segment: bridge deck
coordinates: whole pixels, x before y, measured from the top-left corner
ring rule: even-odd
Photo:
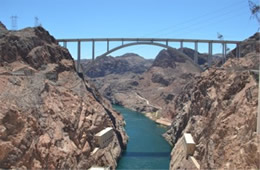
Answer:
[[[211,42],[212,43],[220,43],[237,44],[241,42],[242,41],[230,40],[215,40],[197,39],[181,39],[163,38],[81,38],[77,39],[73,38],[74,39],[57,39],[58,42],[75,42],[79,41],[83,42],[100,41],[150,41],[148,42],[155,41],[162,41],[167,42],[165,41],[172,42],[192,42],[207,43]]]
[[[234,44],[237,46],[236,53],[236,57],[239,58],[240,56],[240,50],[241,42],[243,41],[225,40],[217,40],[195,39],[184,39],[162,38],[73,38],[71,39],[57,39],[58,42],[61,43],[63,42],[63,46],[67,49],[67,43],[70,42],[76,42],[77,44],[77,54],[78,52],[77,61],[77,70],[80,71],[81,46],[82,41],[83,42],[92,42],[92,60],[95,60],[96,56],[95,55],[95,42],[106,42],[107,44],[107,51],[102,55],[101,56],[110,54],[111,53],[122,48],[123,48],[134,45],[151,45],[160,46],[164,48],[173,48],[169,44],[169,42],[179,42],[180,44],[180,48],[184,48],[183,43],[185,42],[194,43],[194,48],[195,52],[194,57],[194,63],[197,64],[198,62],[198,43],[207,43],[208,45],[208,53],[209,55],[208,60],[208,64],[210,67],[212,63],[213,47],[213,43],[223,44],[222,45],[222,52],[223,60],[227,59],[226,58],[227,48],[227,44]],[[111,49],[109,47],[110,42],[117,42],[115,41],[123,43],[122,44],[118,46]]]

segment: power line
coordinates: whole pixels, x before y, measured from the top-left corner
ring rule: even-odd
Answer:
[[[199,32],[197,31],[202,29],[200,28],[204,29],[208,28],[204,26],[215,22],[220,22],[218,23],[222,24],[230,20],[230,19],[235,20],[236,19],[240,19],[239,16],[239,15],[231,13],[236,17],[234,19],[232,18],[228,18],[224,19],[220,18],[217,18],[217,20],[211,20],[207,22],[205,22],[202,24],[195,24],[195,28],[194,26],[192,29],[194,33],[196,29],[196,32]],[[175,33],[178,32],[182,31],[181,33],[184,34],[182,33],[186,33],[190,31],[189,28],[191,27],[183,27],[182,29],[175,31]],[[138,46],[140,47],[136,47],[135,49],[132,50],[137,50],[142,49],[147,47]],[[170,35],[168,34],[160,34],[163,35]],[[243,13],[243,11],[239,11],[241,12],[239,14]],[[180,33],[177,34],[174,35],[180,35]],[[184,29],[186,31],[183,31]]]
[[[204,26],[206,25],[206,26],[213,23],[215,23],[222,24],[230,20],[230,19],[235,20],[235,19],[239,19],[239,15],[237,14],[242,14],[243,12],[244,11],[239,11],[241,12],[234,14],[236,13],[230,13],[232,14],[231,17],[227,18],[226,15],[224,15],[221,17],[216,18],[216,20],[213,19],[206,22],[195,24],[193,25],[192,29],[193,33],[196,29],[196,31],[201,30],[201,28],[209,28]],[[175,31],[176,32],[174,33],[179,32],[177,35],[180,35],[180,30],[181,31],[185,30],[187,31],[182,32],[181,33],[185,33],[189,31],[188,29],[191,27],[185,27],[179,30]]]
[[[221,13],[224,11],[222,10],[229,9],[228,11],[230,11],[230,7],[235,7],[233,6],[241,5],[240,2],[244,2],[246,1],[242,0],[240,1],[239,1],[235,3],[231,3],[223,8],[218,9],[213,11],[207,12],[199,16],[193,17],[180,23],[175,24],[157,31],[154,31],[156,32],[146,34],[143,36],[141,37],[148,37],[146,36],[151,35],[163,32],[164,31],[169,30],[173,27],[176,28],[176,26],[184,25],[188,23],[189,25],[192,21],[193,22],[197,20],[201,20],[200,19],[206,16],[207,17],[212,17],[211,14],[216,14],[220,12]]]
[[[232,14],[233,17],[233,15],[237,16],[237,14],[232,11],[240,11],[240,13],[241,13],[240,9],[244,8],[242,7],[238,8],[237,10],[237,8],[232,10],[226,11],[224,14],[222,11],[221,15],[217,15],[209,16],[205,18],[198,18],[197,22],[190,22],[188,23],[189,25],[177,28],[174,29],[167,32],[168,33],[163,33],[159,34],[160,36],[165,35],[163,36],[168,35],[173,32],[176,33],[176,32],[180,32],[187,29],[191,28],[195,28],[193,27],[199,25],[199,26],[204,25],[208,25],[208,23],[212,23],[213,21],[213,24],[215,20],[221,20],[218,22],[224,21],[222,20],[231,19],[226,16]],[[201,22],[198,22],[199,21]]]
[[[245,2],[246,1],[242,0],[235,3],[231,3],[224,7],[217,10],[208,12],[198,17],[194,17],[189,19],[189,20],[184,21],[177,25],[178,28],[174,25],[163,29],[155,32],[153,33],[147,34],[143,36],[142,37],[153,34],[155,35],[155,33],[161,33],[158,35],[168,35],[172,33],[174,30],[174,33],[179,32],[183,32],[181,31],[186,30],[195,26],[199,26],[200,27],[204,24],[208,24],[205,22],[209,21],[208,22],[212,23],[213,20],[215,22],[214,18],[215,19],[219,20],[220,18],[224,16],[225,17],[224,20],[226,19],[227,14],[231,13],[234,14],[233,10],[234,11],[239,11],[238,8],[233,8],[241,5],[240,1],[241,2]],[[223,10],[228,9],[229,10],[224,13],[223,12]],[[143,47],[137,47],[136,49],[145,48]],[[175,29],[172,30],[170,30],[172,28],[174,26]],[[99,52],[104,50],[99,50],[95,52]],[[162,31],[166,32],[167,33],[162,33]],[[223,19],[220,20],[223,22]],[[240,10],[241,8],[241,7],[239,8]],[[229,17],[228,19],[230,19]],[[244,4],[243,5],[244,7]],[[219,15],[220,14],[222,15]],[[192,24],[193,23],[195,24]],[[181,26],[183,27],[180,27]],[[193,30],[194,32],[194,29]],[[166,30],[169,30],[169,31]]]
[[[233,11],[239,11],[244,7],[236,8],[231,8],[231,11],[230,8],[231,3],[230,5],[225,7],[220,10],[213,11],[209,12],[211,13],[206,13],[200,17],[195,17],[189,20],[183,22],[175,27],[175,29],[169,31],[164,33],[160,32],[161,33],[156,35],[159,36],[165,36],[170,34],[173,32],[174,32],[176,36],[176,32],[178,32],[178,34],[183,33],[189,31],[186,29],[190,29],[192,28],[193,33],[194,31],[194,25],[196,29],[197,26],[202,27],[203,25],[203,28],[205,24],[208,25],[208,23],[212,23],[212,20],[214,23],[216,18],[218,22],[223,23],[223,20],[231,19],[226,17],[226,16],[230,14],[234,14],[232,16],[235,14],[235,16],[237,19],[237,14],[233,13],[235,12]],[[238,6],[241,6],[241,3],[234,3],[236,4],[231,6],[233,7]],[[228,9],[229,7],[229,10],[224,13],[221,11],[221,10],[226,9]],[[162,30],[168,30],[173,27],[169,27],[165,29]],[[145,47],[138,47],[133,50],[143,48]],[[207,16],[205,17],[203,19],[203,16]],[[209,15],[209,14],[213,14],[214,15]],[[179,26],[184,25],[181,27]],[[243,2],[241,1],[239,1],[239,2]],[[224,19],[221,18],[225,17],[224,18]],[[188,31],[183,31],[186,30]],[[222,15],[219,15],[220,14]],[[244,2],[244,0],[243,1]]]

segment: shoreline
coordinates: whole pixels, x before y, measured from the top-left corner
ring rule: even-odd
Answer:
[[[158,111],[154,112],[144,112],[138,111],[133,108],[130,108],[126,106],[119,104],[114,104],[112,105],[116,105],[121,106],[134,111],[137,112],[138,112],[144,115],[148,118],[153,121],[157,124],[164,126],[168,128],[171,126],[171,121],[166,119],[166,118],[161,117],[157,118],[158,114]],[[110,103],[112,104],[112,102]]]

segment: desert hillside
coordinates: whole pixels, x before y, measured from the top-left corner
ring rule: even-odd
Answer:
[[[89,169],[92,165],[109,166],[115,168],[117,164],[116,160],[120,156],[122,149],[126,147],[127,137],[124,131],[124,122],[122,116],[112,110],[111,105],[99,95],[99,93],[80,75],[76,72],[73,59],[67,49],[61,47],[51,35],[41,27],[29,28],[17,31],[9,31],[0,23],[0,168],[7,169]],[[113,127],[113,138],[107,147],[101,148],[94,153],[93,151],[97,146],[94,136],[95,134],[106,127]]]
[[[146,71],[152,64],[152,60],[145,59],[142,57],[136,54],[132,53],[128,53],[121,56],[114,57],[110,56],[102,56],[98,57],[93,61],[95,62],[89,61],[83,61],[81,64],[83,68],[84,72],[88,77],[93,78],[104,77],[111,74],[121,75],[127,73],[133,73],[140,74]]]
[[[173,101],[168,104],[173,120],[171,127],[165,135],[168,140],[172,143],[174,147],[172,151],[171,169],[179,169],[191,168],[191,160],[185,157],[185,150],[183,146],[183,133],[190,133],[193,137],[196,144],[195,151],[193,155],[200,165],[201,169],[213,169],[217,168],[226,169],[259,169],[259,162],[260,152],[259,137],[256,133],[256,119],[258,102],[258,95],[259,71],[255,71],[259,69],[260,34],[256,33],[255,35],[246,40],[242,44],[242,58],[239,59],[231,57],[221,68],[211,68],[204,72],[194,80],[185,85],[181,92]]]

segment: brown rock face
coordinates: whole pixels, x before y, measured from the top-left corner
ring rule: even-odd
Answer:
[[[111,105],[98,94],[96,90],[75,71],[74,62],[67,49],[60,47],[52,36],[40,26],[36,28],[27,28],[23,30],[14,32],[8,31],[3,35],[0,36],[0,168],[49,169],[87,169],[93,165],[107,166],[116,167],[116,161],[127,142],[127,138],[123,128],[124,125],[122,116],[112,110]],[[105,127],[113,127],[114,131],[113,141],[105,148],[98,151],[94,154],[90,154],[96,146],[94,135]]]
[[[251,52],[255,52],[259,53],[260,51],[260,33],[258,32],[256,33],[252,36],[247,39],[240,44],[241,54],[240,53],[241,57],[247,56],[246,55]],[[228,53],[230,54],[226,56],[229,58],[235,58],[236,54],[236,49],[235,49],[230,52],[232,53]]]
[[[136,54],[132,53],[128,53],[126,54],[121,56],[115,57],[107,56],[103,56],[97,57],[97,59],[93,62],[89,62],[83,61],[82,64],[85,73],[88,77],[92,78],[103,77],[108,75],[113,74],[121,75],[125,73],[134,73],[139,74],[144,72],[151,66],[152,62],[151,60],[147,60],[140,56]]]
[[[188,168],[186,162],[187,160],[184,154],[181,145],[181,138],[184,132],[191,133],[197,145],[194,156],[198,161],[202,169],[213,169],[217,168],[224,169],[259,169],[259,156],[260,158],[259,138],[256,134],[256,120],[258,100],[258,85],[255,73],[251,69],[259,69],[259,54],[256,50],[245,52],[242,48],[242,52],[245,58],[237,59],[230,59],[220,68],[212,68],[204,72],[193,81],[187,84],[179,95],[170,103],[172,111],[173,119],[172,126],[165,136],[169,139],[174,146],[172,153],[171,169],[181,168],[182,169]]]
[[[176,49],[166,49],[168,50],[163,50],[158,54],[151,67],[146,71],[141,74],[136,74],[133,72],[127,72],[123,74],[112,74],[101,77],[91,79],[97,88],[100,92],[102,94],[114,104],[118,104],[123,106],[143,113],[147,113],[151,119],[156,119],[162,117],[170,120],[172,115],[168,111],[164,111],[163,107],[169,103],[179,93],[181,88],[190,80],[194,78],[196,74],[200,74],[201,70],[198,66],[194,64],[190,57],[181,52]],[[134,56],[128,56],[129,60]],[[136,65],[142,65],[141,61]]]
[[[176,62],[185,62],[185,58],[188,58],[184,54],[175,49],[166,49],[168,50],[164,50],[160,51],[160,52],[153,63],[152,67],[157,67],[168,68],[168,67],[172,68],[176,68]]]
[[[0,21],[0,31],[3,32],[7,31],[7,29],[4,24]]]
[[[179,48],[181,49],[177,49],[182,52],[188,56],[193,60],[194,60],[195,52],[195,50],[188,48]],[[208,55],[206,54],[202,54],[198,52],[198,63],[199,65],[203,65],[207,63],[208,61]]]

